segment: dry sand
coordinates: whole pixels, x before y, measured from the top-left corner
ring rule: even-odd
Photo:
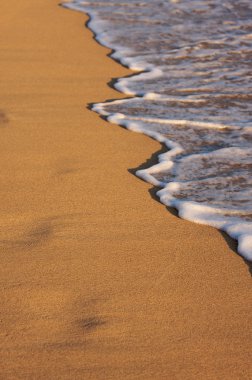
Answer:
[[[0,127],[1,192],[0,207],[1,292],[0,297],[0,379],[16,379],[251,379],[251,303],[252,299],[251,278],[248,266],[233,250],[236,246],[215,229],[197,225],[181,220],[166,210],[148,190],[152,187],[134,176],[129,169],[136,168],[160,148],[159,144],[146,137],[109,124],[87,109],[85,104],[122,96],[106,85],[111,78],[126,75],[128,71],[107,57],[108,51],[93,40],[91,32],[84,28],[85,15],[58,7],[56,0],[14,0],[1,2],[0,42],[1,46]]]

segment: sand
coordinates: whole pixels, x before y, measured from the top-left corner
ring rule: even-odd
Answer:
[[[158,202],[150,186],[134,176],[133,172],[162,147],[158,143],[146,137],[109,124],[87,109],[86,104],[123,96],[106,85],[113,78],[131,73],[109,58],[109,51],[96,43],[84,24],[87,19],[85,15],[58,7],[56,0],[12,0],[1,4],[0,42],[1,46],[0,123],[0,159],[1,163],[0,230],[1,279],[0,302],[0,378],[5,379],[250,379],[252,371],[251,360],[251,303],[252,299],[251,278],[248,265],[235,253],[235,243],[215,229],[183,221]]]

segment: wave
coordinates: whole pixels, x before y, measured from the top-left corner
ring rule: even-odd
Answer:
[[[192,221],[213,226],[224,231],[238,242],[238,252],[246,259],[252,261],[252,133],[250,104],[251,100],[251,74],[250,70],[252,51],[252,28],[249,21],[252,15],[252,8],[248,1],[243,1],[238,4],[232,0],[222,2],[206,0],[143,2],[134,0],[129,4],[122,1],[76,1],[63,5],[69,8],[87,13],[91,16],[88,26],[95,34],[97,41],[103,45],[113,49],[112,58],[135,71],[135,75],[117,80],[114,87],[131,98],[95,104],[92,109],[114,123],[149,136],[167,146],[167,152],[158,156],[159,163],[147,169],[136,171],[139,177],[162,189],[157,192],[161,202],[178,210],[180,217]]]

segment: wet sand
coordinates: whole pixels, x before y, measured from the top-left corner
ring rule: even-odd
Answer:
[[[151,187],[131,173],[161,148],[159,144],[146,137],[109,124],[87,109],[86,104],[123,96],[106,85],[111,79],[131,73],[107,57],[109,51],[96,43],[84,24],[87,18],[82,14],[64,9],[54,0],[15,0],[1,4],[0,41],[1,45],[0,124],[0,158],[1,162],[0,231],[1,279],[0,302],[0,379],[250,379],[252,371],[251,359],[252,301],[251,275],[248,265],[234,252],[236,244],[215,229],[194,224],[181,220],[157,201]]]

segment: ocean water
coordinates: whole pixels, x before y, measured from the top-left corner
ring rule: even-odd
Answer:
[[[85,1],[77,0],[65,6],[90,14],[89,26],[94,32],[98,41],[113,50],[112,57],[135,71],[135,75],[117,80],[115,87],[126,95],[127,99],[100,103],[93,106],[93,110],[107,117],[109,121],[126,127],[131,130],[143,133],[161,142],[167,147],[167,152],[159,156],[159,163],[147,169],[138,171],[136,175],[161,188],[157,193],[162,203],[177,209],[181,217],[196,222],[210,225],[225,231],[238,242],[238,252],[246,259],[252,261],[252,107],[252,0],[130,0],[99,0]]]

